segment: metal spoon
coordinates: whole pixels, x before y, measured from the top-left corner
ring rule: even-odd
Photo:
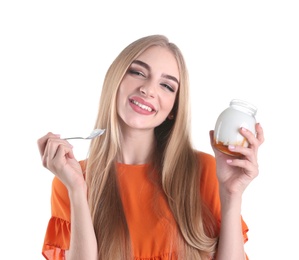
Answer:
[[[88,139],[92,139],[101,135],[105,132],[105,129],[94,129],[90,134],[89,136],[85,137],[73,137],[63,138],[64,140],[77,139],[83,139],[87,140]]]

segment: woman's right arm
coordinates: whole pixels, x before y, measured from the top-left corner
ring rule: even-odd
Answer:
[[[56,135],[49,133],[38,140],[38,146],[42,161],[44,167],[51,171],[65,186],[67,188],[70,201],[71,221],[71,234],[69,250],[65,252],[66,260],[88,259],[87,260],[97,259],[97,244],[87,199],[87,188],[79,162],[75,159],[72,148],[73,148],[68,141],[60,139],[59,135]]]

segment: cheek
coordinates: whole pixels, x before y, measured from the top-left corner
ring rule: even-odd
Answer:
[[[169,96],[166,98],[164,98],[163,106],[166,111],[170,112],[172,109],[174,105],[175,101],[175,97],[169,97]]]

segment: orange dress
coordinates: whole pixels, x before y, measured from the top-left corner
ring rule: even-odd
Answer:
[[[170,260],[172,253],[172,238],[171,234],[176,231],[176,227],[175,222],[165,200],[163,195],[155,191],[153,182],[148,179],[148,171],[149,165],[135,165],[117,164],[118,178],[122,200],[131,238],[134,256],[134,260]],[[47,226],[42,252],[43,256],[49,260],[64,260],[64,251],[69,248],[70,240],[70,204],[67,189],[55,176],[52,185],[51,205],[52,215]],[[202,152],[198,152],[202,172],[200,184],[200,190],[203,201],[207,204],[218,222],[218,233],[220,229],[220,202],[218,188],[218,181],[216,175],[216,168],[214,156]],[[248,228],[241,216],[244,241],[244,243],[248,240],[247,236]],[[158,206],[158,210],[154,210]]]

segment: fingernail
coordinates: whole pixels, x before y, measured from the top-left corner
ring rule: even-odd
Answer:
[[[233,160],[230,159],[226,160],[228,164],[232,163],[232,161]]]
[[[248,131],[243,127],[241,127],[241,130],[244,132]]]
[[[228,148],[230,150],[234,150],[235,148],[235,146],[233,145],[229,145]]]

